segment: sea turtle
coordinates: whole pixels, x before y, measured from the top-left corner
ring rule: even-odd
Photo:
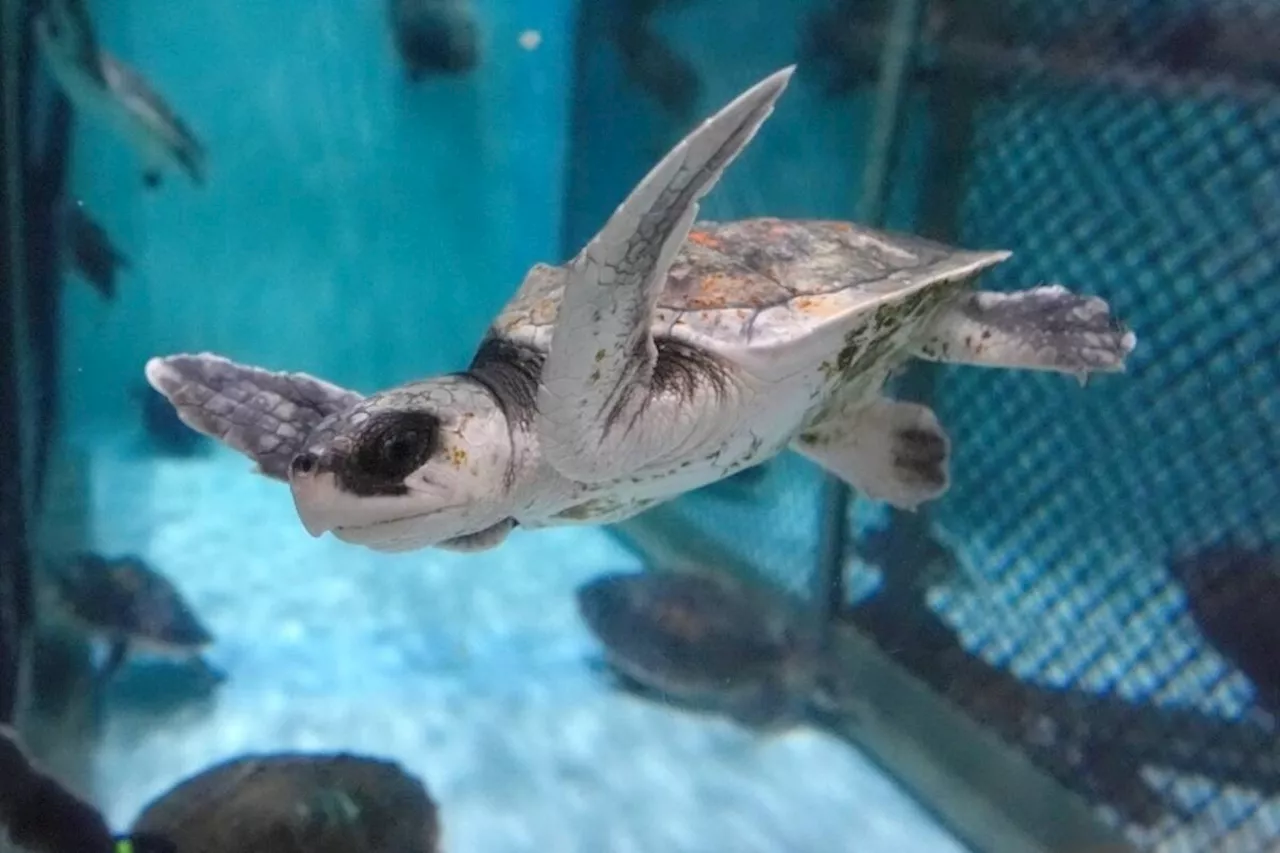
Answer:
[[[581,585],[576,592],[578,610],[585,624],[603,646],[605,660],[623,685],[641,694],[652,694],[673,704],[722,712],[752,728],[771,728],[794,720],[803,708],[812,673],[806,664],[813,659],[812,647],[789,617],[759,594],[722,572],[641,571],[600,575]]]
[[[184,171],[196,185],[204,184],[206,154],[201,144],[184,122],[136,71],[100,48],[84,0],[38,0],[39,9],[34,20],[36,39],[53,77],[77,111],[100,120],[127,141],[141,157],[144,183],[149,188],[159,187],[165,167]]]
[[[130,839],[152,842],[153,849],[167,842],[179,853],[233,853],[270,850],[274,853],[438,853],[441,831],[437,807],[422,782],[391,761],[343,753],[274,753],[242,756],[212,766],[184,780],[146,805],[129,829]]]
[[[95,554],[80,554],[51,570],[46,597],[56,616],[74,625],[92,637],[105,642],[110,650],[98,677],[104,682],[117,673],[130,651],[140,651],[174,659],[194,661],[218,681],[223,676],[199,656],[215,639],[189,606],[173,583],[133,555],[111,559]]]
[[[699,202],[766,119],[795,70],[790,66],[757,83],[686,137],[654,167],[579,255],[563,266],[535,265],[487,334],[468,369],[364,396],[305,374],[266,371],[208,353],[152,358],[144,370],[151,385],[173,402],[184,422],[255,459],[261,473],[288,483],[306,530],[389,552],[431,546],[473,551],[499,545],[517,523],[526,527],[616,521],[762,462],[790,446],[870,497],[908,508],[942,494],[948,484],[949,441],[931,409],[881,396],[886,378],[908,358],[1057,371],[1084,377],[1093,371],[1121,371],[1135,337],[1111,318],[1106,302],[1052,285],[1014,293],[974,292],[970,286],[981,271],[1010,256],[1005,251],[969,251],[840,222],[764,219],[694,225]]]

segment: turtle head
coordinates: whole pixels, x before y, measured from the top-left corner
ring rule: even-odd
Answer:
[[[289,465],[288,477],[297,512],[308,532],[317,537],[329,530],[341,540],[384,551],[411,550],[474,536],[506,520],[510,514],[510,494],[516,478],[516,455],[508,421],[496,399],[484,386],[464,375],[442,377],[395,388],[367,397],[349,410],[334,414],[319,423]]]

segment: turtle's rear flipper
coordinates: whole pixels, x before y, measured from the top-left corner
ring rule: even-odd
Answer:
[[[182,421],[195,430],[216,439],[255,460],[264,475],[287,482],[289,464],[321,421],[354,405],[362,399],[361,395],[302,373],[272,372],[231,362],[224,358],[209,353],[177,355],[149,360],[144,371],[149,384],[172,403]]]
[[[1126,358],[1136,344],[1135,336],[1112,316],[1107,303],[1100,298],[1075,294],[1058,284],[1011,293],[971,292],[939,315],[915,355],[930,360],[985,366],[1045,370],[1068,373],[1083,379],[1093,372],[1122,372]]]
[[[911,509],[944,493],[949,485],[950,442],[932,410],[921,405],[880,398],[846,415],[838,410],[807,429],[792,443],[792,448],[870,498],[884,501],[903,509]]]

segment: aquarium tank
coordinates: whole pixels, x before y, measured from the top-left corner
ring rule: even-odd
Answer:
[[[658,853],[1277,853],[1280,849],[1280,5],[1262,0],[795,0],[329,0],[0,0],[0,848],[59,853]]]

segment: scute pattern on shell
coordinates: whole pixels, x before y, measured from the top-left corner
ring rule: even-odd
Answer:
[[[706,349],[767,347],[783,345],[808,336],[819,327],[884,304],[892,312],[908,295],[934,284],[968,278],[1009,255],[1001,251],[965,251],[919,237],[883,232],[840,221],[759,218],[726,223],[698,222],[674,260],[656,310],[653,327],[654,336],[672,336]],[[496,332],[543,347],[548,346],[564,281],[563,268],[538,265],[531,270],[521,289],[494,324]]]
[[[968,252],[918,237],[876,231],[845,222],[760,218],[727,223],[699,222],[672,267],[654,319],[676,336],[705,344],[764,345],[785,343],[809,333],[818,325],[897,300],[933,284],[964,277],[1007,256],[1002,252]]]

